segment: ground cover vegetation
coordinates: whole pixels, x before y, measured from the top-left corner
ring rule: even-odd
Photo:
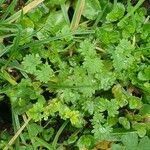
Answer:
[[[105,150],[149,150],[150,146],[150,42],[149,2],[145,0],[89,0],[16,0],[9,1],[1,0],[0,3],[0,103],[0,149],[21,150]]]

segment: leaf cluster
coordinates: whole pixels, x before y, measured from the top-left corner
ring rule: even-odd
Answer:
[[[148,15],[145,8],[141,6],[144,1],[139,0],[135,6],[129,1],[112,1],[88,0],[84,1],[54,0],[50,1],[46,0],[31,11],[26,14],[21,13],[18,19],[14,18],[16,15],[15,8],[15,0],[9,6],[2,1],[2,15],[0,15],[0,84],[0,103],[6,98],[10,101],[12,117],[12,125],[15,134],[21,125],[27,118],[31,119],[26,128],[20,135],[12,149],[42,149],[46,148],[51,150],[76,149],[84,150],[107,149],[111,147],[114,150],[124,149],[127,150],[148,150],[150,142],[149,138],[150,134],[150,69],[149,52],[150,42],[150,24],[148,20]],[[11,136],[7,134],[4,130],[0,136],[0,149],[4,148]],[[5,7],[10,8],[5,11]]]

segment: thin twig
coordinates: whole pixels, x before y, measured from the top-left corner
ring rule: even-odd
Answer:
[[[97,46],[96,48],[95,46],[96,50],[97,50],[101,52],[105,53],[107,52],[103,49]]]
[[[146,16],[148,17],[145,19],[144,25],[145,24],[149,21],[150,17],[150,16]]]
[[[25,14],[31,10],[36,7],[45,0],[34,0],[34,1],[30,3],[26,6],[23,8],[23,14]]]
[[[13,15],[11,16],[7,19],[6,18],[6,22],[7,22],[11,23],[15,21],[21,16],[21,15],[23,11],[23,15],[27,13],[36,7],[44,1],[45,0],[35,0],[33,1],[26,6],[21,10],[20,10]]]

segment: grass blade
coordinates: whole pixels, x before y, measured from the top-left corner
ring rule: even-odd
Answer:
[[[53,150],[52,146],[42,139],[37,137],[33,138],[40,144],[49,150]]]
[[[5,0],[1,0],[0,3],[1,6],[3,4]]]
[[[14,42],[11,48],[10,49],[10,54],[9,58],[4,67],[5,69],[9,63],[10,63],[12,59],[15,55],[19,49],[19,47],[18,49],[21,35],[21,30],[18,26],[18,32],[14,40]]]
[[[10,13],[13,13],[14,10],[18,0],[13,0],[9,6],[7,8],[5,13],[3,14],[2,19],[3,20],[5,20]]]
[[[0,52],[0,57],[2,57],[5,53],[9,52],[12,46],[11,44],[10,46],[8,46],[1,51]]]
[[[63,13],[63,15],[67,24],[70,26],[70,22],[69,17],[67,12],[68,10],[67,6],[64,4],[62,4],[61,7],[61,9]]]
[[[8,150],[9,148],[15,141],[24,129],[26,127],[30,120],[30,118],[27,118],[29,119],[25,122],[24,123],[21,127],[12,138],[9,142],[4,148],[3,150]]]
[[[52,145],[54,148],[55,150],[57,142],[60,135],[66,126],[68,124],[69,120],[66,120],[59,129],[53,141]]]
[[[0,78],[6,80],[7,81],[12,85],[16,85],[17,83],[9,74],[7,71],[3,70],[1,70],[0,74]]]
[[[78,0],[76,7],[75,12],[73,16],[73,18],[71,24],[71,28],[72,30],[76,30],[78,27],[82,13],[84,8],[85,2],[85,0]]]

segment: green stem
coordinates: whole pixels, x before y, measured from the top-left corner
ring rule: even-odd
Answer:
[[[59,129],[55,136],[54,141],[53,139],[52,145],[55,150],[56,146],[56,145],[58,141],[60,135],[66,126],[68,124],[69,120],[66,120]]]

